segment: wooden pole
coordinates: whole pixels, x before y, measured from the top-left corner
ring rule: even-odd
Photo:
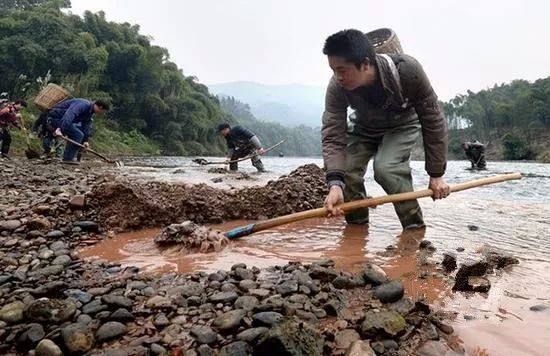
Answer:
[[[226,161],[215,161],[202,163],[202,165],[221,164],[226,164],[235,163],[247,160],[259,155],[259,153],[254,153],[252,154],[247,156],[239,159],[225,162]],[[284,139],[276,144],[264,150],[264,154],[277,147],[286,141]]]
[[[79,147],[84,149],[89,152],[99,157],[105,161],[109,163],[111,163],[115,164],[118,166],[122,165],[117,161],[113,160],[89,148],[86,149],[85,146],[65,136],[61,135],[60,137],[66,141]]]
[[[252,234],[252,233],[278,226],[307,219],[327,216],[328,211],[324,207],[287,215],[266,220],[233,229],[225,233],[225,236],[232,239]],[[389,195],[366,199],[344,203],[337,206],[344,212],[348,212],[360,208],[376,206],[388,203],[393,203],[433,196],[432,189],[423,190]],[[457,184],[450,185],[450,191],[455,192],[491,184],[512,180],[517,180],[522,178],[521,173],[507,174],[484,178]]]

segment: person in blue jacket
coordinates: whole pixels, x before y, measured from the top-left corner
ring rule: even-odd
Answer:
[[[66,136],[72,140],[82,144],[86,149],[89,148],[89,139],[91,132],[93,114],[101,115],[108,111],[110,107],[108,103],[102,100],[97,100],[93,102],[82,98],[75,98],[69,99],[57,104],[48,111],[48,124],[54,131],[54,136]],[[70,163],[77,163],[76,157],[78,152],[78,146],[68,143],[63,154],[63,162]]]

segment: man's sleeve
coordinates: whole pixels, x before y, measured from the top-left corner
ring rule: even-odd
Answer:
[[[404,55],[404,61],[400,63],[399,70],[405,97],[409,99],[417,113],[422,127],[422,131],[425,153],[425,168],[428,174],[432,177],[440,177],[444,175],[446,168],[448,144],[448,133],[446,120],[444,116],[443,111],[438,102],[437,97],[430,83],[428,78],[419,62],[415,59],[409,56]]]
[[[64,114],[61,120],[61,124],[60,126],[62,131],[67,130],[73,123],[74,119],[84,112],[89,109],[89,107],[86,102],[82,102],[78,101],[69,106],[69,107]]]
[[[90,120],[82,122],[81,127],[81,129],[84,135],[83,142],[88,142],[89,138],[91,135],[92,128],[93,122],[92,120]]]
[[[259,139],[256,135],[255,135],[250,138],[250,142],[254,145],[254,147],[258,149],[262,147],[261,143]]]
[[[322,120],[322,149],[324,164],[326,171],[326,179],[329,184],[337,182],[344,185],[344,178],[346,155],[347,114],[348,104],[343,90],[333,77],[330,81],[326,91],[325,104],[325,108]]]

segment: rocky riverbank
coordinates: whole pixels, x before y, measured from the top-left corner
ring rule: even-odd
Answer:
[[[284,355],[408,355],[419,349],[420,354],[444,354],[449,348],[446,341],[452,338],[452,328],[444,322],[444,316],[432,311],[426,302],[405,297],[402,282],[388,280],[383,271],[375,265],[367,265],[355,275],[337,270],[332,261],[321,261],[308,265],[298,263],[262,270],[243,264],[235,264],[230,270],[210,273],[147,275],[132,267],[125,268],[107,261],[84,261],[75,254],[76,248],[108,237],[108,228],[126,229],[160,225],[189,219],[199,223],[235,218],[255,218],[270,217],[320,206],[325,192],[320,169],[315,166],[305,166],[266,186],[232,191],[222,191],[202,185],[134,184],[117,175],[116,171],[103,167],[83,166],[76,168],[36,163],[3,161],[0,185],[0,353],[8,354],[60,355],[64,354],[119,355],[175,354],[180,355]]]

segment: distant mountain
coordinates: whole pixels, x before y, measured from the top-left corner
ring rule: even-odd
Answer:
[[[321,125],[321,117],[324,106],[325,87],[317,86],[297,84],[279,85],[269,85],[252,82],[230,82],[230,83],[207,85],[211,92],[216,95],[233,97],[250,105],[252,114],[258,119],[268,121],[276,122],[286,126],[293,126],[304,124],[309,126],[316,127]]]

